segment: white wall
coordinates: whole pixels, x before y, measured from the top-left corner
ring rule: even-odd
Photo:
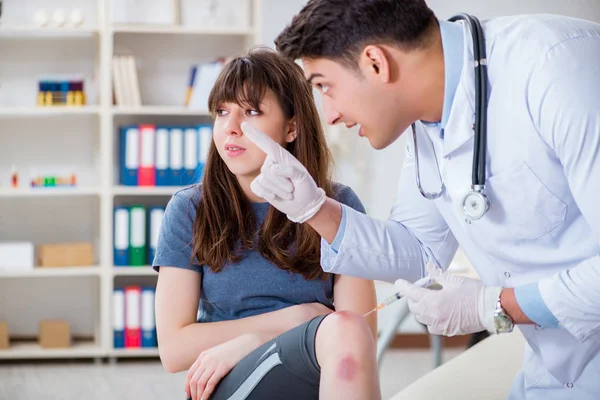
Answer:
[[[291,21],[294,15],[299,12],[308,0],[259,0],[261,13],[258,18],[259,28],[259,39],[261,43],[270,47],[274,48],[274,40],[278,35]]]

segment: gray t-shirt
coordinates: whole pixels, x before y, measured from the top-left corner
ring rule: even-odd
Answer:
[[[219,273],[212,272],[209,267],[190,263],[193,237],[193,224],[196,214],[196,208],[201,196],[201,185],[195,185],[176,192],[167,205],[160,231],[153,267],[158,271],[160,266],[167,266],[193,270],[201,274],[201,295],[199,309],[199,322],[213,322],[238,319],[274,311],[293,305],[306,303],[319,302],[333,309],[333,276],[326,279],[306,280],[302,275],[282,270],[267,260],[257,251],[246,251],[241,262],[226,265]],[[335,199],[365,214],[364,207],[354,192],[349,187],[339,184],[334,184]],[[257,222],[262,224],[270,207],[269,203],[252,203]]]

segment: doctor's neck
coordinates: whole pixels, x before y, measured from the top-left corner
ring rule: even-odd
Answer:
[[[405,100],[411,103],[417,120],[432,122],[440,122],[442,117],[445,89],[445,69],[444,56],[439,26],[436,25],[428,34],[425,45],[419,49],[399,50],[395,51],[393,56],[396,60],[399,71],[398,88]]]

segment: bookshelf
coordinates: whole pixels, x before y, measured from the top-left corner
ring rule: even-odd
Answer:
[[[58,197],[96,196],[100,194],[100,187],[78,187],[52,188],[53,187],[42,188],[0,188],[0,198],[25,198]]]
[[[0,25],[0,43],[2,47],[0,77],[0,209],[11,211],[0,215],[0,241],[29,241],[38,244],[84,240],[94,244],[95,265],[85,267],[39,268],[29,271],[0,269],[0,320],[7,321],[12,340],[9,350],[0,350],[0,360],[33,359],[158,357],[158,350],[153,348],[113,349],[111,298],[114,288],[131,284],[154,285],[158,274],[149,267],[114,267],[113,262],[113,210],[115,206],[131,204],[166,205],[172,194],[182,187],[121,187],[117,178],[119,137],[118,126],[126,124],[196,124],[210,122],[210,117],[203,113],[185,108],[183,104],[191,65],[240,53],[259,42],[258,16],[262,0],[241,0],[247,13],[243,25],[228,27],[198,26],[185,17],[178,24],[113,23],[114,6],[123,0],[66,0],[59,3],[63,8],[80,7],[85,20],[79,27],[35,26],[31,15],[38,8],[53,9],[45,0],[19,0],[19,7],[9,8],[13,2],[5,4]],[[83,106],[36,107],[37,81],[46,75],[78,75],[84,80],[87,104]],[[136,58],[142,105],[137,108],[113,105],[112,57],[116,54],[130,54]],[[69,349],[42,349],[36,341],[20,339],[36,337],[38,320],[65,316],[71,324],[73,337],[87,339],[77,340]],[[42,172],[47,169],[74,171],[77,175],[77,187],[30,188],[27,183],[35,172]],[[180,14],[197,15],[200,2],[181,0]],[[17,164],[19,175],[19,188],[9,186],[10,166]]]
[[[57,359],[66,358],[70,359],[83,358],[100,358],[106,356],[106,352],[101,345],[93,341],[76,341],[69,349],[51,349],[41,348],[36,342],[32,341],[31,342],[15,343],[7,350],[0,351],[0,360],[14,360],[37,359]]]
[[[96,277],[101,275],[102,270],[100,266],[73,266],[71,267],[61,267],[37,269],[31,271],[5,270],[0,270],[0,278],[50,278],[73,277]]]
[[[142,107],[116,107],[112,109],[113,115],[126,116],[197,116],[207,116],[206,114],[198,111],[188,109],[181,106],[144,106]]]

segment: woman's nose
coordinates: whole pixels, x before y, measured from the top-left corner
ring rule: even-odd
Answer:
[[[234,115],[230,115],[228,119],[226,127],[226,131],[228,135],[238,136],[242,135],[241,124],[244,121],[239,118],[239,117]]]

